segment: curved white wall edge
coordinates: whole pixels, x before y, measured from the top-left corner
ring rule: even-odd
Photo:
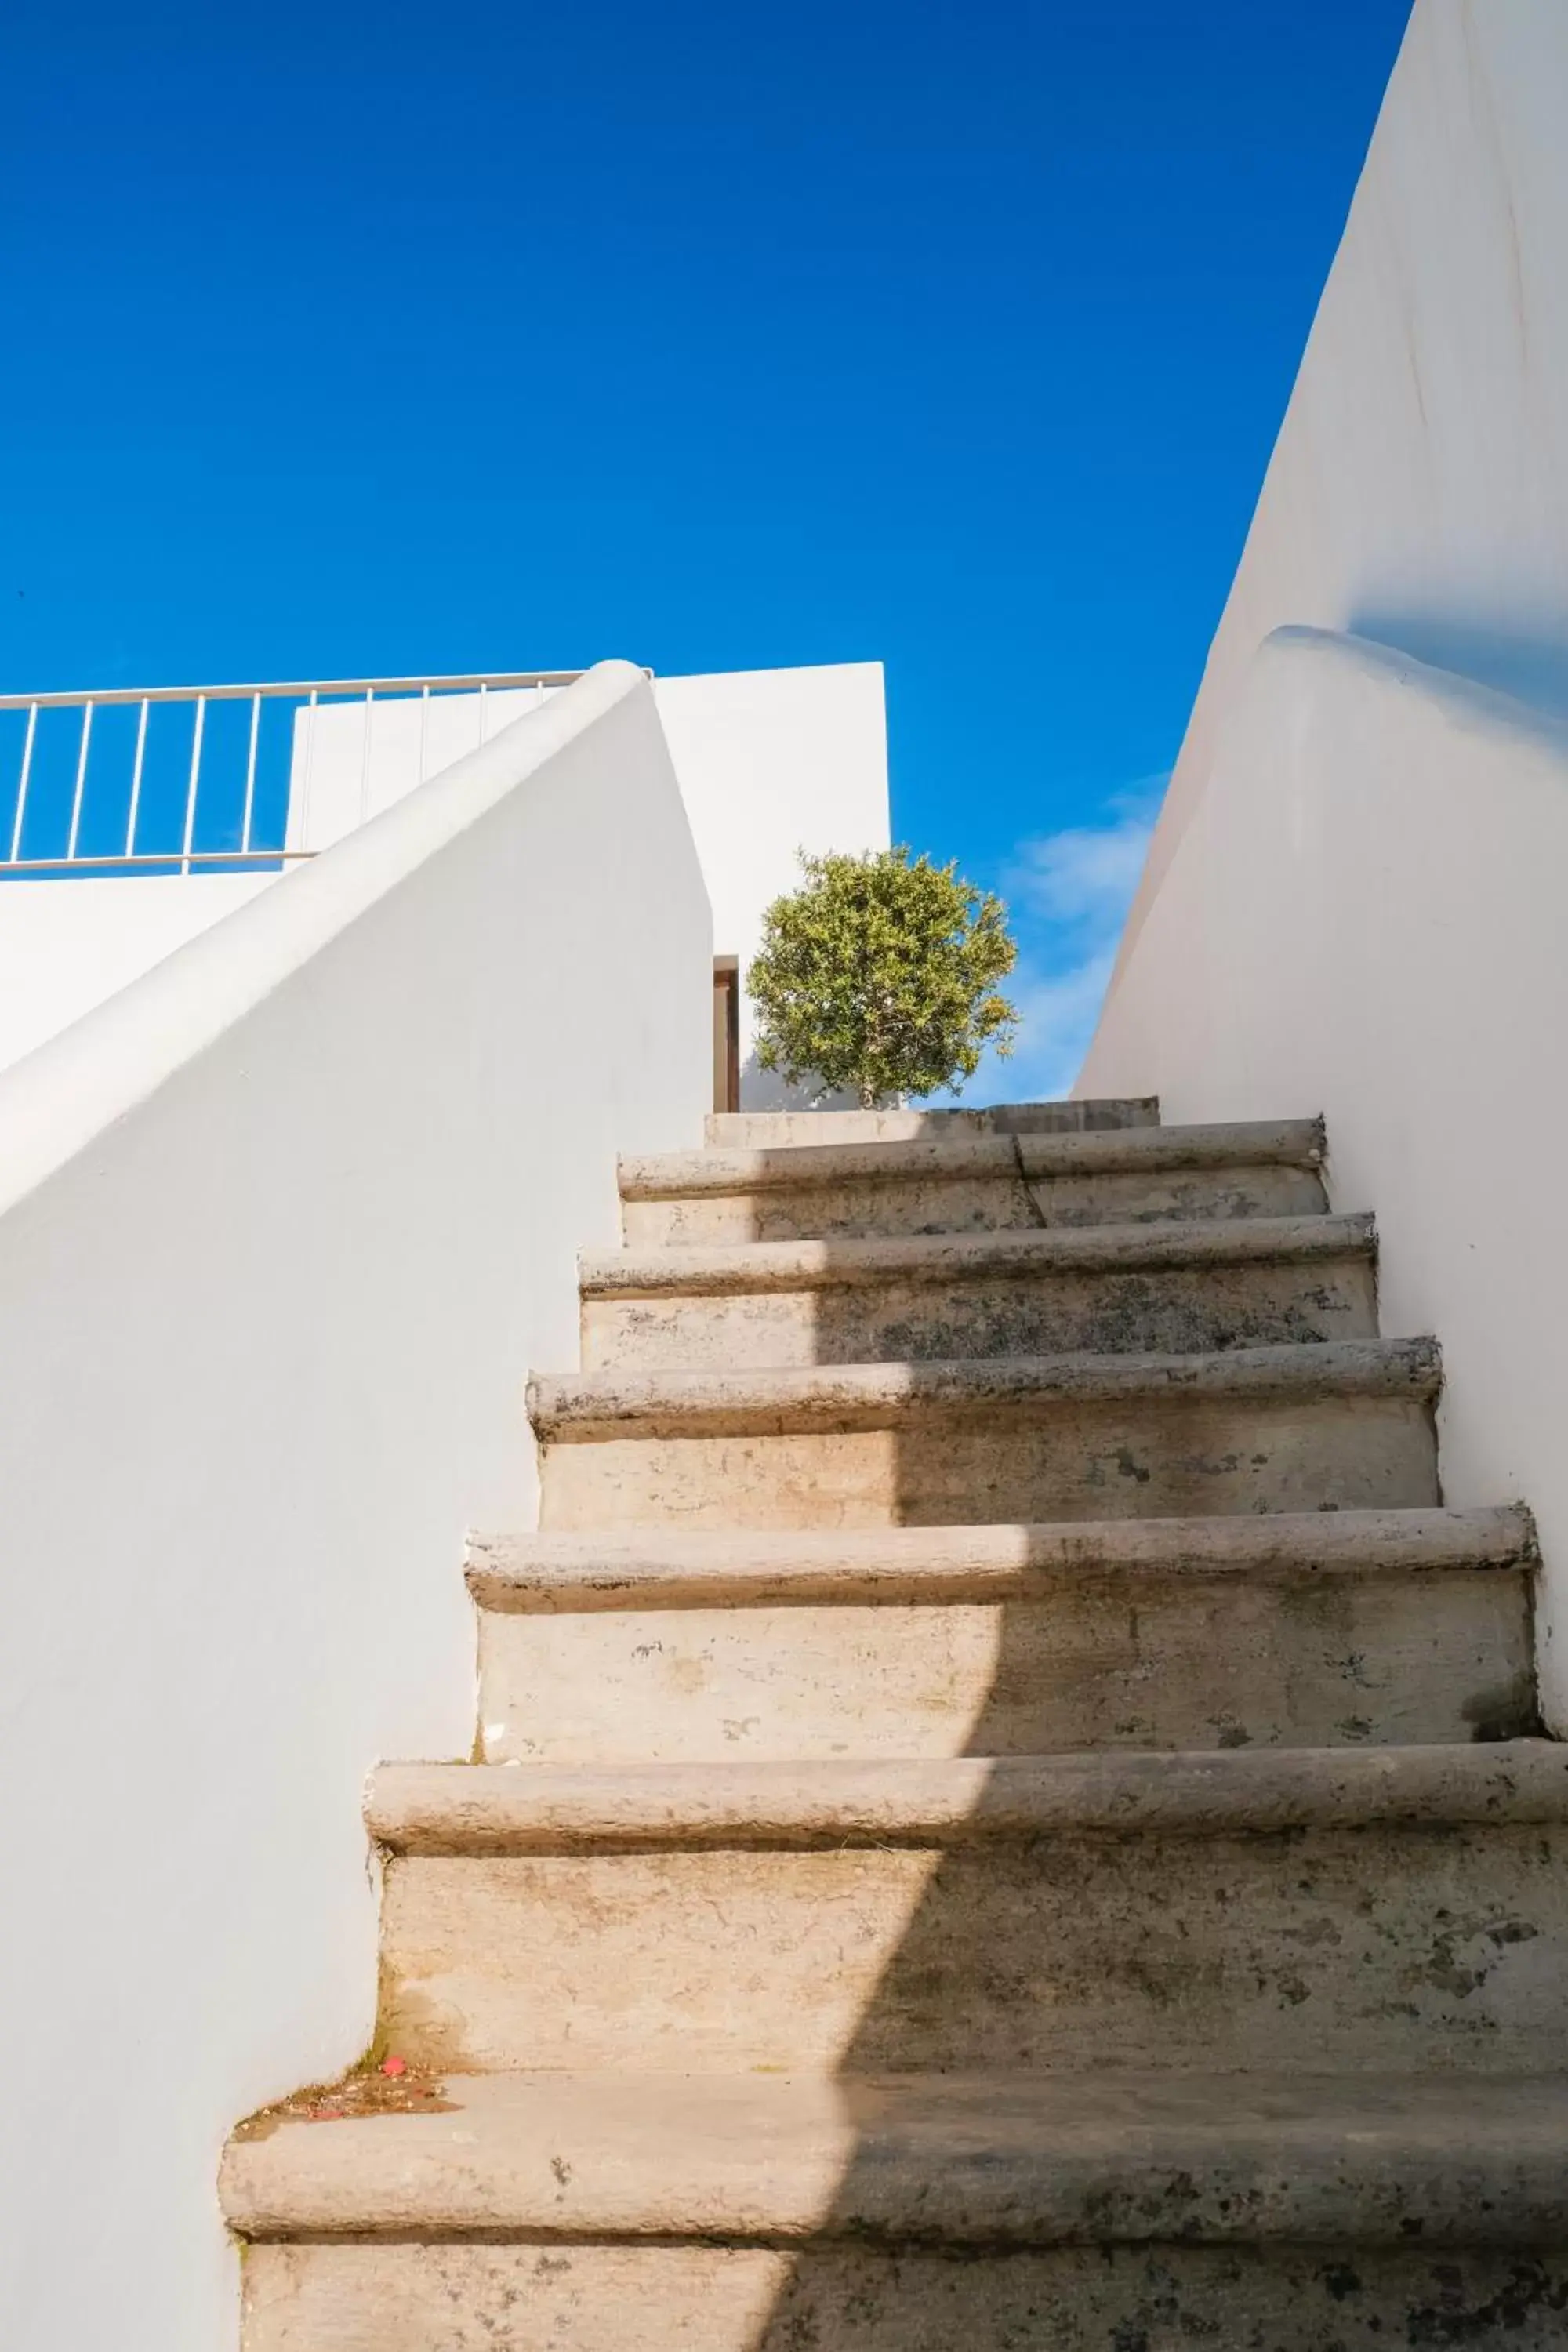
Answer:
[[[1298,622],[1375,641],[1548,709],[1568,711],[1568,10],[1560,0],[1416,0],[1214,642],[1124,939],[1123,961],[1206,782],[1216,738],[1257,650],[1274,628]]]
[[[375,2010],[377,1886],[360,1807],[364,1776],[379,1759],[467,1756],[475,1733],[475,1629],[460,1571],[465,1527],[531,1524],[538,1481],[521,1401],[527,1371],[577,1360],[576,1251],[617,1238],[616,1151],[696,1147],[711,1090],[711,928],[702,877],[650,688],[618,664],[599,670],[184,949],[0,1079],[0,2009],[11,2021],[0,2121],[0,2342],[33,2352],[211,2352],[238,2344],[237,2263],[221,2226],[216,2173],[225,2135],[244,2114],[350,2063],[369,2042]]]
[[[1079,1082],[1085,1094],[1158,1093],[1170,1121],[1326,1115],[1332,1205],[1378,1214],[1383,1328],[1394,1335],[1432,1331],[1443,1344],[1442,1473],[1447,1499],[1462,1506],[1523,1498],[1537,1513],[1544,1561],[1538,1617],[1543,1701],[1554,1728],[1568,1732],[1568,1270],[1561,1204],[1568,1138],[1563,1040],[1568,1035],[1568,726],[1538,709],[1384,647],[1307,628],[1277,631],[1256,656],[1217,739],[1209,779],[1150,901]]]
[[[626,661],[602,661],[563,692],[500,729],[494,737],[159,962],[122,990],[0,1075],[0,1213],[59,1166],[105,1125],[122,1116],[316,953],[342,928],[465,831],[629,695],[648,690],[645,672]]]

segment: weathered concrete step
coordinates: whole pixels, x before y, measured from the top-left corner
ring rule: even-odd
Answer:
[[[1268,2352],[1389,2352],[1389,2347],[1461,2346],[1468,2352],[1562,2352],[1568,2304],[1568,2246],[1384,2245],[1341,2240],[1313,2245],[1172,2242],[951,2249],[826,2236],[805,2245],[517,2237],[499,2240],[263,2242],[251,2247],[245,2270],[245,2352],[1218,2352],[1265,2346]],[[1484,2197],[1511,2195],[1521,2167],[1502,2181],[1483,2163],[1475,2177]],[[1191,2175],[1165,2193],[1182,2200]]]
[[[576,1764],[777,1758],[1028,1754],[1108,1747],[1153,1748],[1440,1741],[1512,1737],[1536,1727],[1528,1587],[1534,1546],[1527,1513],[1414,1511],[741,1536],[676,1532],[473,1538],[467,1574],[479,1606],[483,1759]]]
[[[709,1114],[706,1123],[707,1140],[716,1146],[746,1149],[871,1141],[904,1141],[939,1136],[1054,1134],[1158,1126],[1159,1108],[1157,1097],[1066,1099],[946,1110],[889,1109]]]
[[[722,1150],[622,1160],[620,1176],[626,1240],[633,1248],[819,1236],[1068,1226],[1152,1219],[1307,1214],[1323,1211],[1323,1128],[1316,1120],[1007,1136],[960,1135],[889,1143],[817,1143],[745,1150]]]
[[[553,1613],[860,1604],[900,1605],[1045,1601],[1084,1583],[1215,1580],[1316,1584],[1327,1580],[1398,1578],[1445,1571],[1530,1570],[1539,1557],[1531,1517],[1522,1506],[1465,1509],[1417,1508],[1025,1525],[960,1525],[863,1530],[708,1531],[639,1528],[622,1531],[472,1533],[466,1548],[466,1578],[474,1600],[485,1611]]]
[[[448,2075],[441,2112],[348,2119],[327,2126],[289,2120],[229,2143],[220,2183],[228,2224],[251,2243],[327,2238],[492,2237],[532,2242],[721,2240],[800,2248],[835,2240],[968,2248],[1142,2245],[1182,2239],[1209,2245],[1533,2246],[1568,2241],[1568,2082],[1539,2073],[1517,2079],[1189,2074],[1125,2069],[1099,2077],[972,2074],[937,2078],[627,2077],[583,2073]]]
[[[1103,2078],[780,2079],[450,2076],[443,2113],[312,2127],[294,2124],[228,2149],[222,2179],[226,2213],[247,2239],[245,2352],[1017,2352],[1026,2345],[1055,2352],[1225,2352],[1246,2344],[1280,2352],[1385,2352],[1388,2345],[1464,2345],[1472,2352],[1560,2352],[1568,2294],[1568,2089],[1563,2082],[1121,2075]]]
[[[1568,1753],[1542,1742],[1458,1748],[826,1765],[646,1768],[622,1775],[521,1768],[422,1768],[377,1776],[369,1819],[390,1845],[384,1910],[382,2031],[409,2058],[437,2068],[574,2067],[718,2073],[760,2070],[1189,2067],[1499,2072],[1568,2066]]]
[[[585,1852],[828,1850],[981,1846],[1028,1838],[1196,1836],[1416,1825],[1560,1825],[1568,1822],[1568,1744],[1528,1738],[1506,1742],[1373,1749],[1246,1750],[936,1759],[873,1759],[529,1769],[467,1764],[382,1764],[371,1777],[366,1821],[376,1842],[399,1855],[573,1854]]]
[[[1375,1231],[1370,1215],[1324,1216],[872,1239],[821,1240],[584,1254],[579,1265],[584,1369],[660,1370],[940,1360],[1063,1352],[1192,1351],[1376,1336]]]
[[[1438,1500],[1431,1409],[1440,1378],[1436,1343],[1421,1340],[1349,1341],[1178,1355],[1067,1356],[747,1371],[536,1376],[529,1385],[529,1412],[542,1444],[542,1524],[551,1529],[678,1521],[688,1527],[857,1527],[1433,1505]]]

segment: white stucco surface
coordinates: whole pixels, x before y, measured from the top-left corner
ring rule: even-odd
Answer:
[[[366,703],[359,698],[301,707],[295,714],[286,839],[290,850],[320,852],[405,796],[424,778],[427,779],[488,741],[510,722],[546,707],[561,689],[532,688],[468,694],[396,697],[370,703],[368,747]]]
[[[1154,896],[1079,1083],[1089,1095],[1158,1091],[1166,1122],[1325,1114],[1332,1207],[1378,1213],[1382,1326],[1391,1336],[1435,1333],[1443,1344],[1442,1473],[1446,1500],[1458,1506],[1524,1499],[1537,1513],[1545,1565],[1538,1626],[1544,1696],[1555,1729],[1568,1733],[1568,1253],[1563,1244],[1563,1171],[1568,1164],[1568,1094],[1562,1078],[1568,1031],[1568,938],[1562,893],[1568,865],[1568,724],[1363,641],[1289,631],[1272,638],[1255,660],[1217,740],[1208,782]]]
[[[1568,709],[1568,10],[1561,0],[1417,0],[1212,651],[1127,935],[1131,942],[1204,789],[1217,735],[1258,646],[1279,625],[1301,623],[1374,639],[1551,709]]]
[[[745,967],[759,946],[763,911],[775,898],[799,886],[798,850],[858,852],[889,846],[890,833],[883,671],[879,663],[661,678],[656,695],[713,905],[716,950],[739,956],[742,967],[742,1108],[765,1109],[787,1100],[776,1080],[757,1070],[750,1055],[752,1024],[743,983]]]
[[[125,876],[11,882],[0,887],[0,1070],[8,1066],[281,877],[276,874]]]
[[[880,664],[863,663],[658,678],[654,693],[688,812],[713,911],[716,950],[748,961],[758,947],[763,908],[799,882],[796,850],[855,852],[889,845],[889,824],[884,681]],[[412,788],[419,773],[421,727],[427,773],[478,741],[480,721],[478,694],[433,698],[424,715],[416,698],[372,705],[368,756],[363,703],[325,705],[299,718],[291,774],[289,843],[293,847],[321,847]],[[773,1080],[747,1068],[752,1024],[742,992],[742,1103],[760,1109],[784,1099]],[[528,691],[486,695],[486,724],[490,730],[538,698]]]
[[[616,1151],[696,1145],[710,1089],[710,924],[698,865],[650,693],[637,673],[609,664],[313,863],[290,874],[0,1077],[0,1482],[6,1502],[0,1597],[1,2008],[9,2024],[0,2122],[0,2341],[33,2352],[209,2352],[236,2341],[235,2265],[219,2224],[214,2177],[224,2134],[247,2110],[351,2062],[371,2032],[377,1901],[359,1811],[363,1780],[377,1758],[466,1755],[474,1726],[474,1633],[459,1568],[465,1523],[527,1523],[535,1496],[521,1400],[526,1369],[575,1360],[575,1249],[616,1234]]]

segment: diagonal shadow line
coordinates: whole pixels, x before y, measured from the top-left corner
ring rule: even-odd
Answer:
[[[979,2074],[993,2114],[1027,2076],[1077,2076],[1139,2062],[1156,2071],[1265,2064],[1271,2036],[1293,2031],[1298,2064],[1309,2035],[1290,2023],[1299,1998],[1288,1944],[1265,1959],[1252,1948],[1253,1993],[1240,1996],[1227,1924],[1260,1846],[1212,1838],[1188,1858],[1195,1893],[1172,1905],[1171,1847],[1159,1838],[1028,1837],[957,1842],[934,1853],[906,1916],[893,1900],[866,1925],[891,1948],[835,2070],[854,2147],[825,2207],[818,2237],[788,2257],[785,2275],[746,2352],[1154,2352],[1153,2346],[1220,2341],[1197,2310],[1194,2334],[1127,2332],[1129,2311],[1145,2310],[1157,2326],[1184,2292],[1211,2312],[1277,2322],[1280,2352],[1320,2347],[1338,2316],[1331,2258],[1321,2251],[1280,2266],[1254,2246],[1184,2250],[1177,2278],[1169,2246],[1002,2243],[994,2236],[964,2242],[963,2189],[946,2207],[953,2240],[919,2242],[921,2131],[891,2149],[886,2127],[889,2078],[952,2086]],[[1060,1669],[1064,1622],[1077,1618],[1082,1720],[1073,1745],[1224,1748],[1249,1738],[1238,1670],[1201,1611],[1187,1626],[1184,1657],[1138,1597],[1101,1588],[997,1604],[994,1664],[962,1746],[973,1757],[1026,1754],[1038,1742],[1039,1694],[1047,1660]],[[930,1435],[901,1435],[894,1447],[890,1519],[908,1526],[964,1516],[936,1508]],[[1303,1599],[1312,1639],[1323,1652],[1355,1649],[1352,1598],[1327,1583]],[[1172,1499],[1157,1477],[1147,1490],[1125,1485],[1111,1508],[1135,1517],[1205,1509],[1203,1499]],[[1008,2200],[994,2176],[1009,2158],[988,2145],[980,2151],[974,2209],[995,2214]],[[931,2167],[951,2165],[940,2099],[922,2151]],[[1104,1493],[1079,1494],[1075,1514],[1104,1517]],[[1091,1711],[1114,1691],[1126,1712],[1096,1724]],[[1155,1654],[1166,1687],[1138,1701]],[[1016,2181],[1026,2206],[1030,2195],[1026,2148]],[[1273,1843],[1283,1858],[1298,1833],[1286,1831]],[[1130,2040],[1129,2016],[1142,2025],[1143,2048]],[[1234,1585],[1215,1607],[1237,1607]]]

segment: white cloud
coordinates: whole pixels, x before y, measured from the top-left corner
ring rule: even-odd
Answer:
[[[1074,828],[1019,845],[1008,882],[1014,909],[1024,908],[1047,920],[1072,925],[1109,921],[1120,926],[1140,876],[1150,836],[1152,815],[1145,809],[1128,805],[1115,821],[1103,828]]]
[[[1005,1061],[989,1053],[963,1093],[969,1101],[1041,1099],[1069,1092],[1092,1036],[1124,920],[1141,874],[1165,778],[1152,778],[1108,803],[1104,824],[1071,828],[1019,843],[1003,883],[1019,947],[1019,959],[1009,990],[1021,1015],[1014,1054]]]

